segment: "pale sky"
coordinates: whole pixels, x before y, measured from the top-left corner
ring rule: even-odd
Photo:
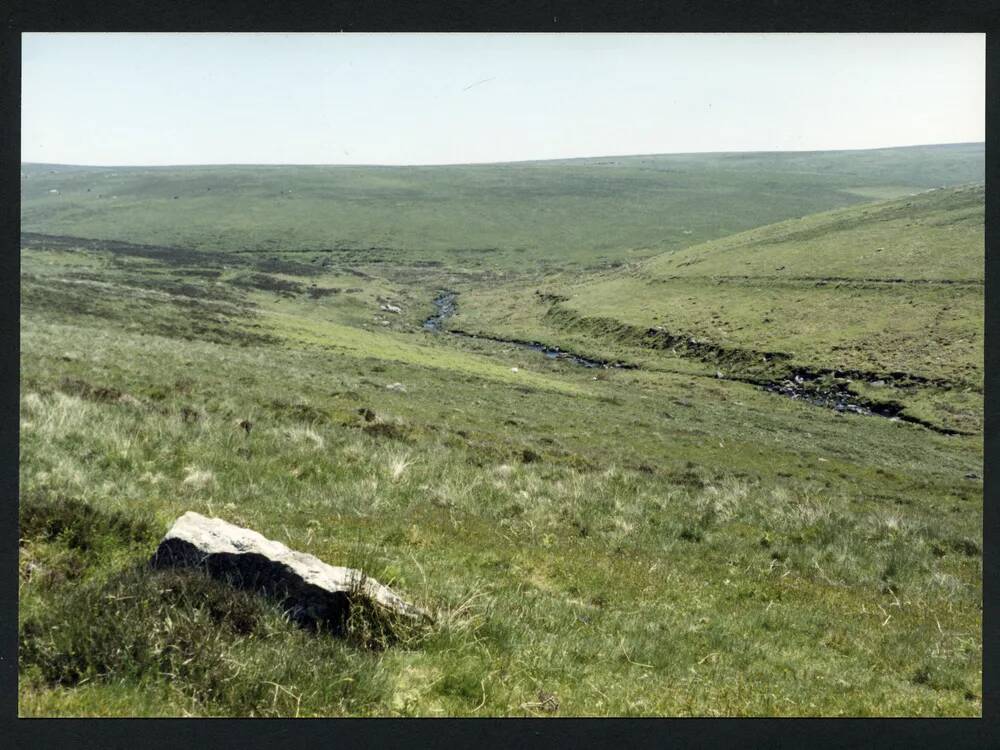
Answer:
[[[985,139],[985,34],[139,34],[27,33],[22,35],[22,161],[92,165],[249,164],[445,164],[635,154],[763,150],[817,150],[981,141]]]

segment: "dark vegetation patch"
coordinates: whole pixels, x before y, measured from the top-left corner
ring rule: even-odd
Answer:
[[[200,421],[202,414],[195,408],[186,405],[181,407],[180,414],[182,421],[186,423],[192,423]]]
[[[925,662],[914,672],[910,680],[912,684],[925,687],[937,691],[946,691],[951,690],[964,691],[966,700],[970,700],[969,696],[976,697],[967,688],[961,675],[951,664],[933,665]]]
[[[247,261],[239,256],[220,252],[208,252],[186,248],[141,244],[119,241],[82,238],[69,236],[29,233],[21,233],[21,247],[42,250],[58,250],[62,251],[85,250],[110,253],[114,255],[151,259],[170,266],[211,266],[230,265],[240,266],[247,265]]]
[[[340,293],[342,289],[338,287],[322,287],[310,286],[307,290],[308,296],[312,299],[320,299]]]
[[[219,278],[222,274],[222,270],[213,268],[187,267],[178,269],[178,273],[184,276],[208,279],[214,280]]]
[[[246,346],[275,344],[280,342],[279,338],[253,329],[261,327],[255,321],[257,314],[249,305],[173,296],[152,300],[144,299],[136,295],[135,290],[109,283],[93,286],[57,279],[43,279],[22,273],[21,299],[22,308],[42,310],[48,315],[77,324],[86,317],[115,321],[123,325],[151,334],[187,340],[201,340],[215,343]]]
[[[207,285],[203,283],[193,283],[180,277],[169,276],[159,273],[135,273],[130,270],[127,274],[118,278],[123,286],[135,287],[162,292],[166,294],[205,300],[253,305],[244,301],[240,295],[220,284]],[[106,283],[110,280],[108,274],[81,271],[73,274],[74,279],[88,280]],[[189,275],[185,268],[184,275]]]
[[[121,400],[125,394],[116,388],[104,386],[94,386],[80,379],[65,377],[59,381],[59,389],[64,393],[100,403],[112,403]]]
[[[412,440],[413,430],[411,426],[394,422],[382,421],[367,421],[361,425],[361,429],[367,434],[377,438],[382,438],[402,441],[406,442]]]
[[[553,293],[545,293],[536,289],[535,294],[541,302],[551,304],[568,301],[569,297]]]
[[[109,543],[129,546],[151,544],[157,540],[157,534],[149,522],[128,513],[98,510],[80,499],[58,495],[30,494],[19,499],[19,538],[23,541],[57,541],[71,548],[89,552]]]
[[[275,256],[270,256],[265,258],[252,258],[252,265],[261,271],[271,273],[276,273],[299,276],[312,276],[324,273],[323,268],[312,265],[288,260]]]
[[[981,546],[974,540],[966,537],[955,537],[947,539],[934,541],[931,547],[932,552],[935,556],[942,557],[950,551],[955,552],[967,557],[980,557],[982,554]]]
[[[41,615],[27,620],[21,625],[19,660],[22,668],[35,667],[46,683],[73,687],[85,679],[132,679],[148,676],[170,675],[182,684],[197,685],[209,701],[223,689],[222,679],[233,673],[224,663],[226,642],[242,636],[265,635],[268,618],[272,627],[280,621],[280,615],[261,598],[213,580],[203,573],[183,570],[152,571],[139,564],[104,581],[92,581],[68,591]]]
[[[328,714],[368,713],[388,694],[387,674],[358,647],[381,636],[380,627],[368,624],[360,608],[351,620],[352,634],[346,641],[303,630],[289,623],[277,604],[253,593],[216,581],[196,569],[154,570],[138,564],[103,581],[94,579],[64,592],[45,612],[25,619],[19,629],[19,669],[22,679],[46,685],[73,687],[89,683],[130,683],[144,690],[169,686],[190,698],[203,714],[227,716],[295,716],[306,691],[312,704]]]
[[[694,527],[684,527],[678,535],[678,538],[687,542],[698,543],[703,541],[704,537],[701,529]]]
[[[277,416],[290,421],[302,422],[315,424],[328,422],[332,417],[328,410],[305,403],[293,403],[281,400],[272,400],[267,407]]]
[[[19,576],[39,589],[47,589],[87,577],[107,557],[123,550],[133,550],[138,554],[155,544],[157,535],[150,522],[128,513],[99,510],[77,498],[33,492],[22,495],[19,505]]]
[[[230,279],[228,283],[240,287],[275,292],[290,296],[303,293],[306,287],[301,283],[262,273],[252,273]]]
[[[224,301],[236,303],[242,301],[241,297],[222,286],[208,286],[162,277],[148,276],[141,285],[147,288],[159,290],[169,294],[200,299]],[[129,283],[133,283],[130,278]]]
[[[278,256],[261,257],[251,253],[216,251],[204,251],[181,247],[133,243],[124,241],[95,239],[25,232],[21,234],[21,247],[42,250],[57,250],[64,251],[83,250],[109,253],[113,255],[149,259],[174,267],[212,267],[217,269],[221,266],[256,269],[263,272],[308,276],[320,274],[323,270],[309,264],[286,260]]]

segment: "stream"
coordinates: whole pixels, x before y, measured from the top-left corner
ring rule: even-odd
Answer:
[[[732,377],[726,379],[748,383],[768,392],[842,413],[851,413],[866,416],[875,416],[913,423],[942,434],[964,434],[903,414],[903,405],[893,402],[879,402],[868,399],[852,392],[847,384],[836,380],[832,381],[805,370],[799,370],[789,374],[785,379],[769,381]],[[453,336],[505,344],[538,352],[551,359],[562,359],[587,368],[639,369],[634,364],[590,358],[537,342],[475,334],[458,329],[444,328],[445,322],[457,312],[457,292],[443,289],[434,300],[436,312],[424,321],[423,329],[435,333],[446,333]]]
[[[433,300],[437,311],[423,322],[423,328],[431,332],[442,333],[465,338],[505,344],[538,352],[550,359],[562,359],[587,368],[597,368],[610,367],[628,369],[634,369],[635,366],[623,363],[590,358],[543,344],[541,342],[512,339],[472,333],[458,329],[444,329],[443,324],[457,312],[457,292],[443,291]]]

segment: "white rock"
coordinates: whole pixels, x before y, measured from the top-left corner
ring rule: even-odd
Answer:
[[[519,371],[519,368],[517,367],[512,367],[510,371],[515,373]]]
[[[281,543],[267,538],[255,531],[189,511],[175,521],[158,547],[151,563],[157,567],[203,567],[214,577],[223,579],[237,586],[261,591],[281,598],[293,619],[313,623],[320,621],[342,628],[352,603],[362,598],[391,613],[411,618],[429,617],[426,612],[406,602],[390,589],[356,569],[329,565],[313,555],[292,550]]]
[[[406,387],[401,383],[397,382],[390,384],[386,385],[386,389],[394,391],[406,392]]]

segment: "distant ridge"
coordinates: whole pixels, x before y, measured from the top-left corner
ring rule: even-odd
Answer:
[[[940,149],[970,147],[986,148],[984,141],[920,144],[852,149],[764,149],[652,153],[640,154],[612,154],[487,162],[461,162],[436,164],[330,163],[253,163],[245,162],[154,165],[138,164],[97,165],[22,161],[21,166],[70,169],[153,169],[243,167],[264,168],[297,167],[418,168],[475,166],[475,167],[583,162],[613,159],[662,159],[676,157],[724,156],[745,155],[793,155],[846,154],[927,149]]]

